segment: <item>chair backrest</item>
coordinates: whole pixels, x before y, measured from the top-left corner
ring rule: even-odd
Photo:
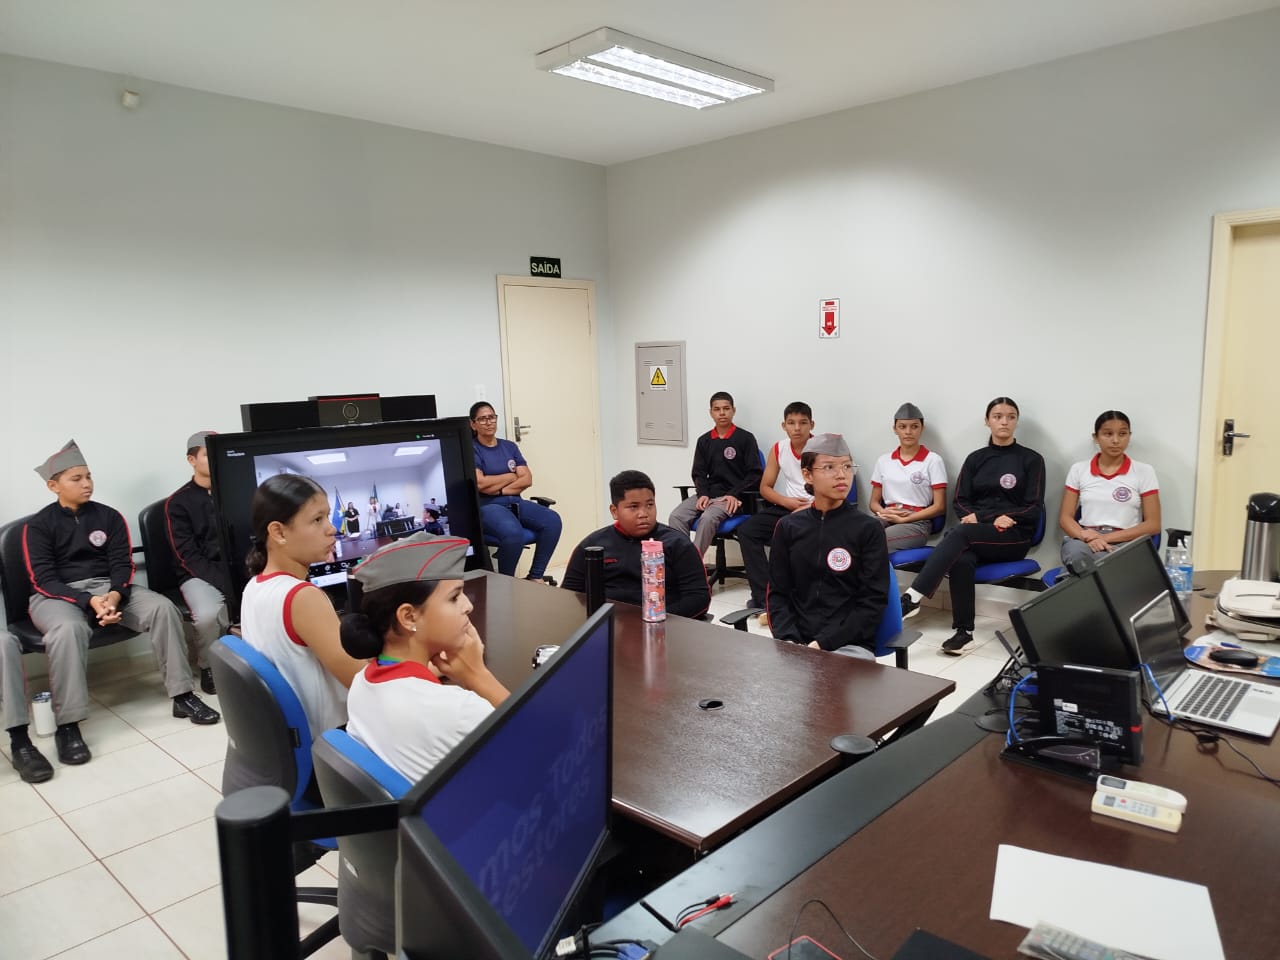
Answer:
[[[228,740],[222,787],[224,795],[250,786],[276,785],[291,795],[291,807],[301,810],[311,805],[302,800],[312,772],[312,737],[303,707],[287,680],[267,658],[241,638],[229,635],[221,638],[211,646],[208,656],[214,675]]]
[[[889,597],[874,638],[874,651],[877,658],[896,652],[885,645],[902,632],[903,626],[900,597],[898,592],[895,573],[891,563],[889,570]]]
[[[168,595],[178,590],[180,581],[177,561],[169,539],[165,511],[166,500],[159,500],[143,508],[138,515],[139,532],[146,563],[147,583],[151,590]]]
[[[395,868],[398,854],[396,831],[337,837],[341,858],[338,886],[339,926],[347,943],[353,950],[366,953],[376,950],[392,956],[395,952]],[[401,798],[413,784],[342,729],[327,730],[316,741],[313,749],[316,776],[326,808],[332,808]]]
[[[29,575],[27,571],[22,539],[23,529],[30,517],[25,516],[0,526],[0,580],[2,584],[6,615],[10,623],[26,619],[31,588]]]

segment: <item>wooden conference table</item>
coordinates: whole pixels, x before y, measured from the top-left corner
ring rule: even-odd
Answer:
[[[877,738],[928,712],[955,687],[952,681],[822,652],[676,616],[656,625],[643,623],[638,606],[615,603],[613,783],[614,809],[699,853],[710,850],[840,769],[843,758],[829,747],[831,737],[848,732]],[[580,594],[514,578],[490,574],[467,583],[465,591],[476,607],[470,615],[486,645],[486,659],[495,675],[512,690],[529,676],[536,647],[565,640],[586,620],[585,600]]]
[[[999,759],[1004,737],[988,734],[967,748],[959,739],[961,755],[851,835],[774,892],[715,924],[719,939],[752,957],[761,957],[786,942],[801,905],[811,897],[822,897],[842,923],[875,957],[888,958],[917,926],[992,958],[1013,958],[1025,929],[988,918],[998,844],[1002,843],[1181,879],[1208,886],[1226,956],[1235,960],[1280,957],[1280,913],[1269,906],[1280,853],[1280,789],[1257,778],[1245,762],[1226,747],[1201,751],[1192,735],[1148,718],[1144,725],[1145,759],[1133,776],[1183,793],[1189,801],[1181,832],[1169,834],[1090,813],[1091,785]],[[821,909],[808,908],[797,928],[846,958],[856,953]],[[1234,742],[1272,776],[1280,775],[1280,744],[1232,734]],[[930,726],[894,748],[904,761],[913,749],[928,747],[930,734],[964,737],[960,724],[969,719],[958,714]],[[816,790],[852,789],[853,781],[882,757],[873,757]],[[1197,596],[1192,607],[1193,636],[1199,635],[1209,601]],[[1198,574],[1214,591],[1223,577]],[[756,828],[734,841],[749,846]],[[736,851],[741,862],[750,852]]]

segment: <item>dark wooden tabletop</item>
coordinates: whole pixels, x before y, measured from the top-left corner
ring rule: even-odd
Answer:
[[[1180,833],[1169,834],[1090,813],[1093,786],[1001,760],[1002,736],[986,738],[725,931],[719,938],[751,956],[762,957],[785,942],[803,902],[820,896],[864,947],[879,958],[889,957],[917,926],[993,958],[1014,957],[1024,928],[988,919],[998,845],[1007,843],[1051,854],[1094,861],[1204,884],[1209,890],[1227,958],[1257,959],[1280,956],[1280,913],[1265,906],[1280,857],[1280,789],[1255,777],[1246,763],[1223,745],[1207,751],[1199,748],[1193,735],[1149,719],[1145,722],[1145,757],[1136,777],[1184,793],[1189,803]],[[797,928],[846,957],[858,954],[821,910],[810,906]],[[1234,742],[1272,776],[1280,775],[1280,745],[1234,734]],[[1192,607],[1193,636],[1202,633],[1204,601]]]
[[[614,807],[618,811],[698,851],[709,850],[840,768],[840,758],[828,745],[832,737],[846,732],[878,738],[934,705],[955,688],[953,682],[807,648],[676,616],[657,624],[644,624],[635,605],[616,604],[614,671]],[[486,644],[486,658],[495,674],[511,689],[529,677],[535,647],[567,638],[585,619],[585,602],[578,594],[508,577],[488,575],[467,584],[466,592],[476,606],[471,616]]]

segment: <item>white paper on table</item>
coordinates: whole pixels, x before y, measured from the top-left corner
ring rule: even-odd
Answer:
[[[989,917],[1031,928],[1038,922],[1045,922],[1097,942],[1157,960],[1225,960],[1207,887],[1147,873],[1033,851],[1002,843],[999,848]]]

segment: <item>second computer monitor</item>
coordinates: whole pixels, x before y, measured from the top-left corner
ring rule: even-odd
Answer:
[[[1095,573],[1089,572],[1062,581],[1021,606],[1010,611],[1010,619],[1029,661],[1034,664],[1044,661],[1121,669],[1133,669],[1133,657],[1101,590]]]
[[[1174,592],[1165,569],[1151,540],[1143,537],[1097,557],[1096,574],[1105,596],[1113,611],[1117,621],[1126,631],[1133,616],[1148,606],[1152,600],[1167,591],[1173,597]],[[1179,637],[1184,635],[1190,630],[1190,622],[1185,609],[1175,598],[1173,609]]]

